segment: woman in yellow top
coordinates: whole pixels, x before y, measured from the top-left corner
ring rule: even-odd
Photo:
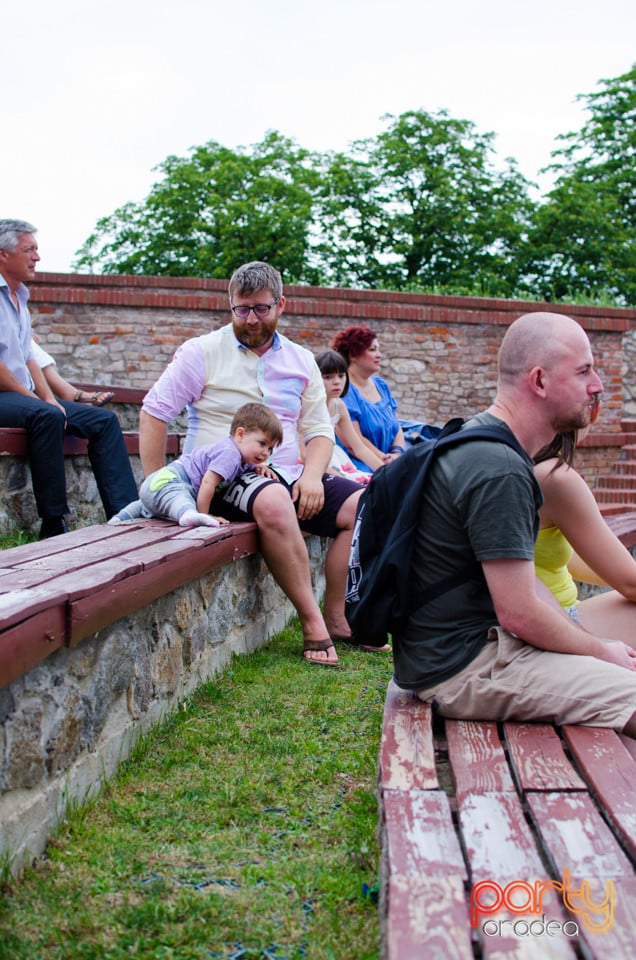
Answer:
[[[539,513],[540,528],[535,549],[535,566],[537,574],[565,610],[584,627],[597,635],[630,643],[634,642],[636,633],[636,561],[605,523],[590,488],[572,466],[575,445],[587,434],[587,429],[557,435],[552,443],[538,454],[535,460],[535,473],[543,491],[544,503]],[[578,602],[576,581],[609,587],[613,589]],[[599,402],[591,422],[597,419],[600,406]]]

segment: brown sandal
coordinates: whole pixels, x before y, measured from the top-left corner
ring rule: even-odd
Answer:
[[[343,636],[334,635],[332,638],[333,641],[351,645],[363,651],[372,653],[381,652],[392,653],[392,646],[388,643],[381,646],[366,645],[358,643],[353,635]]]
[[[303,651],[302,655],[305,662],[315,665],[322,666],[334,667],[338,666],[339,660],[315,660],[305,656],[306,652],[313,651],[328,651],[333,649],[335,654],[335,647],[331,638],[318,641],[304,640],[303,647]]]
[[[103,391],[90,394],[85,393],[84,391],[78,390],[73,399],[76,402],[85,403],[100,407],[111,401],[115,395],[113,391]],[[83,399],[84,397],[88,397],[88,399]]]

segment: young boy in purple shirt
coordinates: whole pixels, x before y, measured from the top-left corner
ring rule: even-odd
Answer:
[[[249,469],[259,468],[265,470],[263,466],[283,437],[282,425],[276,415],[265,405],[258,403],[247,403],[240,407],[232,419],[229,436],[215,443],[198,447],[149,475],[142,483],[138,499],[119,511],[108,523],[114,525],[141,517],[159,517],[176,521],[183,527],[203,525],[214,526],[229,523],[227,519],[210,515],[209,511],[214,494],[221,483],[229,484],[238,476]]]

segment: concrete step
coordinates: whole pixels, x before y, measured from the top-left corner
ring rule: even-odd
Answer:
[[[632,490],[636,491],[636,475],[626,474],[615,474],[610,475],[605,475],[597,478],[597,482],[594,489],[606,488]]]
[[[606,517],[614,516],[626,513],[626,504],[613,502],[604,503],[598,502],[599,509],[602,515]],[[628,505],[627,509],[629,509]]]
[[[594,496],[598,504],[620,503],[624,505],[629,504],[631,508],[636,509],[636,489],[614,487],[596,486],[593,491]]]
[[[611,469],[611,475],[636,475],[636,460],[630,460],[618,460],[613,463]]]

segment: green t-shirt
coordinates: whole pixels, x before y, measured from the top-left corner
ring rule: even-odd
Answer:
[[[418,591],[480,561],[506,558],[532,560],[538,523],[537,513],[542,497],[530,456],[521,456],[505,443],[475,440],[447,450],[434,462],[425,486],[413,558],[413,589]],[[393,637],[395,681],[401,688],[426,689],[458,673],[475,658],[486,642],[489,629],[498,622],[483,573],[480,568],[476,577],[457,586],[426,604],[414,613],[403,636]],[[502,421],[487,412],[468,421],[466,427],[478,423],[505,426]]]

